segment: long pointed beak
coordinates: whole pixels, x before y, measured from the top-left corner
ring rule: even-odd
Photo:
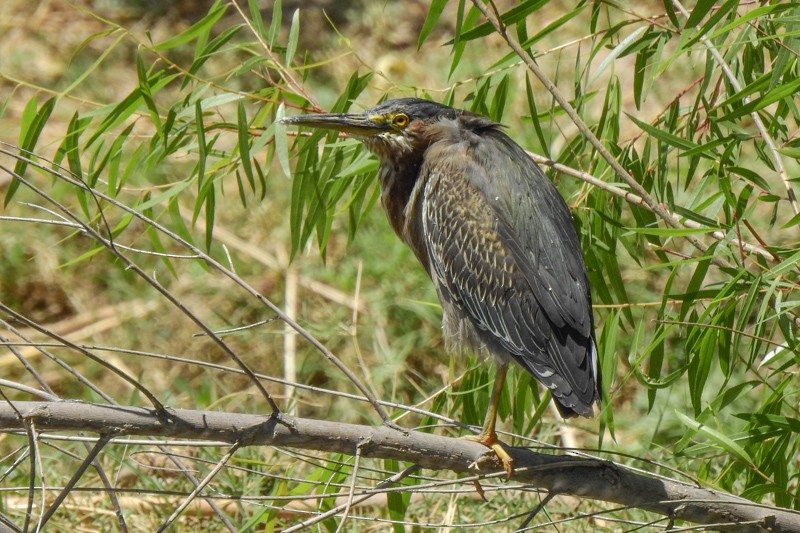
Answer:
[[[388,130],[389,128],[385,123],[363,114],[310,114],[286,117],[281,121],[287,125],[294,125],[333,130],[359,136],[371,136]]]

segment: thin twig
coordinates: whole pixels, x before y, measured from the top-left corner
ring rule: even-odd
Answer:
[[[184,511],[188,506],[205,488],[216,476],[221,469],[226,465],[228,460],[237,452],[241,445],[237,442],[231,447],[215,466],[206,476],[184,500],[175,510],[165,522],[158,528],[157,532],[160,533],[166,530]]]

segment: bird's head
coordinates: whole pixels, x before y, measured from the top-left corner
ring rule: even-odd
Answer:
[[[425,148],[430,141],[427,134],[430,126],[442,118],[454,119],[462,112],[448,106],[434,102],[417,98],[402,98],[383,102],[361,113],[325,114],[310,114],[283,118],[283,124],[303,126],[333,130],[346,133],[364,142],[368,149],[377,155],[383,160],[398,159]]]

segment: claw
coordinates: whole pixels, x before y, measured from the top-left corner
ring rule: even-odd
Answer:
[[[499,460],[502,464],[507,475],[507,479],[512,479],[514,460],[505,449],[503,444],[498,440],[496,433],[488,434],[483,433],[479,435],[471,435],[462,437],[463,439],[473,441],[483,445],[493,450]]]

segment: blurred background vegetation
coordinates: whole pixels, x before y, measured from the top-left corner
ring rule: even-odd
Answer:
[[[490,365],[444,354],[438,303],[429,279],[390,229],[376,202],[375,163],[355,141],[324,134],[298,135],[275,126],[276,117],[299,112],[361,110],[386,97],[421,96],[489,115],[526,149],[619,188],[616,192],[562,172],[549,171],[573,211],[588,265],[605,380],[603,412],[598,420],[561,421],[544,394],[523,372],[512,372],[501,412],[510,445],[602,448],[601,456],[738,494],[761,503],[798,509],[798,259],[798,215],[790,195],[800,170],[798,38],[800,7],[796,2],[696,2],[685,15],[671,2],[494,2],[512,38],[523,43],[605,146],[653,199],[689,225],[678,229],[616,194],[628,189],[470,1],[353,1],[213,2],[7,0],[0,21],[0,186],[6,202],[0,210],[0,320],[0,377],[66,398],[148,406],[140,394],[95,361],[30,326],[21,317],[86,348],[137,379],[169,406],[264,413],[270,409],[247,378],[232,371],[229,355],[142,277],[64,216],[66,212],[116,243],[123,254],[166,289],[255,371],[277,379],[265,385],[281,407],[303,417],[374,424],[380,420],[342,373],[263,304],[197,255],[206,252],[283,310],[353,370],[401,425],[449,435],[464,434],[447,419],[480,425],[489,396]],[[286,450],[241,450],[213,484],[224,514],[237,529],[277,530],[332,506],[348,486],[353,458],[302,455]],[[479,502],[452,476],[435,474],[448,484],[428,492],[398,493],[346,520],[346,530],[412,530],[430,527],[517,527],[520,515],[538,504],[538,493],[510,484],[489,485],[490,503]],[[127,498],[122,506],[131,529],[156,530],[193,487],[165,463],[167,452],[139,442],[105,450],[102,460]],[[26,512],[31,478],[25,436],[1,435],[0,512],[19,526]],[[652,515],[561,497],[530,527],[549,528],[562,519],[569,530],[619,529],[620,521],[650,523]],[[106,530],[119,525],[91,472],[50,523],[56,529]],[[85,453],[78,444],[43,440],[36,486],[63,486]],[[199,473],[209,470],[223,453],[218,448],[180,449],[177,453]],[[215,531],[224,523],[210,508],[196,505],[181,523]],[[400,465],[372,461],[357,483],[372,486]],[[31,151],[45,169],[18,163],[16,146]],[[71,175],[108,197],[100,198],[53,174]],[[30,392],[2,384],[5,398],[31,400]],[[41,189],[47,197],[12,178],[16,172]],[[130,209],[174,232],[165,235]],[[432,480],[421,476],[407,481],[412,487]],[[437,417],[403,409],[412,405]]]

